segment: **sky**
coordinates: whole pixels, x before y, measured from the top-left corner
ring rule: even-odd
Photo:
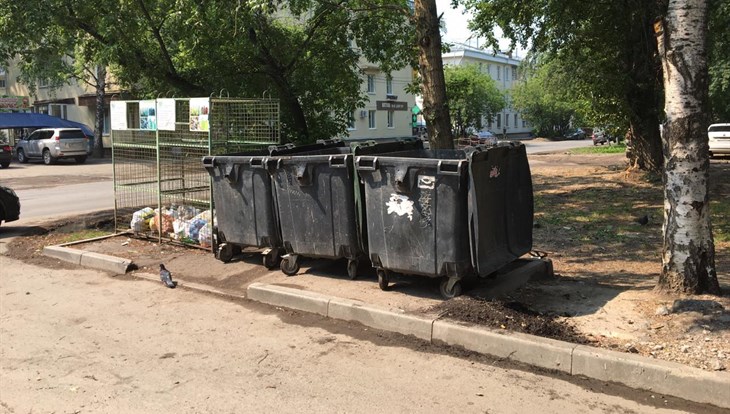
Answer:
[[[437,11],[439,14],[443,13],[443,18],[446,23],[446,32],[442,34],[442,40],[446,42],[457,43],[467,43],[467,40],[472,34],[467,27],[468,21],[471,15],[469,14],[464,14],[464,9],[461,5],[456,9],[451,8],[451,0],[436,0],[437,6]],[[502,39],[499,46],[503,49],[507,49],[509,45],[508,41]],[[477,39],[473,38],[467,44],[477,47]],[[502,31],[497,30],[498,37]],[[478,45],[482,46],[483,42],[479,41]]]

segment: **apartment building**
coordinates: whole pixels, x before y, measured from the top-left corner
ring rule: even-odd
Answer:
[[[489,74],[505,94],[507,105],[504,109],[495,115],[491,122],[485,118],[483,123],[489,130],[498,135],[503,134],[516,138],[526,137],[530,134],[532,129],[528,122],[524,120],[520,113],[511,106],[509,90],[520,81],[519,67],[521,60],[502,53],[494,54],[490,52],[461,44],[452,45],[451,51],[442,55],[444,65],[476,65],[482,73]]]
[[[416,104],[414,95],[406,92],[406,86],[413,80],[413,71],[409,66],[388,74],[384,73],[375,65],[365,61],[361,61],[360,66],[364,73],[362,77],[362,91],[366,94],[368,101],[365,107],[356,109],[353,113],[347,129],[347,139],[407,137],[412,136],[412,109]]]
[[[20,74],[18,66],[11,65],[10,67],[3,69],[4,76],[0,75],[3,80],[0,84],[0,95],[6,96],[5,100],[0,100],[0,110],[16,112],[32,112],[45,114],[81,123],[86,125],[93,131],[96,117],[96,97],[94,88],[84,83],[73,80],[58,88],[53,88],[47,83],[40,81],[35,86],[35,93],[32,93],[28,85],[16,81]],[[105,100],[104,146],[111,147],[109,135],[110,126],[109,119],[109,102],[118,91],[108,91]],[[11,101],[16,101],[20,104],[13,105]]]

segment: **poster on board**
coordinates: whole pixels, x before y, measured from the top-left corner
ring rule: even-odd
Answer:
[[[154,100],[148,100],[146,101],[140,101],[139,103],[140,129],[145,130],[157,130],[156,103]]]
[[[175,131],[175,99],[163,98],[161,99],[157,99],[157,130],[164,130]]]
[[[110,101],[110,121],[112,130],[127,130],[127,103],[124,101]]]
[[[209,131],[209,109],[210,105],[209,98],[192,98],[190,101],[190,131]]]

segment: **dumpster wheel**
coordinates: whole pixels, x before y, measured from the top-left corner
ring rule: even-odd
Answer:
[[[386,291],[388,290],[390,275],[388,271],[384,269],[377,269],[378,284],[381,290]]]
[[[350,280],[352,280],[356,279],[359,262],[357,260],[351,259],[349,261],[348,259],[347,269],[347,273]]]
[[[219,260],[225,263],[227,263],[231,261],[233,257],[234,253],[234,246],[230,244],[226,243],[222,243],[219,247],[216,255]]]
[[[280,266],[281,259],[280,252],[278,248],[273,248],[266,252],[263,256],[263,264],[267,269],[272,270]]]
[[[298,255],[287,255],[281,259],[280,268],[287,276],[292,276],[297,274],[300,268],[299,259]]]
[[[444,299],[451,299],[455,297],[460,296],[462,292],[462,285],[459,279],[452,280],[452,278],[444,277],[440,284],[440,293]]]

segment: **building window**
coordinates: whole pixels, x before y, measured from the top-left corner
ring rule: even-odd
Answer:
[[[393,94],[392,76],[388,75],[386,79],[386,94]]]
[[[6,83],[5,79],[1,79],[0,77],[0,88],[6,88]]]
[[[367,75],[367,92],[373,94],[371,93],[375,93],[375,79],[374,75]]]
[[[499,66],[497,66],[497,78],[495,79],[500,80],[501,78],[501,67]]]
[[[491,129],[492,129],[493,125],[493,120],[492,122],[491,116],[488,122],[488,128]]]
[[[50,86],[48,79],[40,79],[39,78],[38,83],[39,88],[46,88]]]
[[[510,124],[510,118],[509,114],[505,114],[505,127],[508,128],[509,128]]]
[[[375,129],[376,127],[376,111],[374,110],[369,110],[368,113],[368,128],[371,129]]]
[[[394,111],[388,111],[387,114],[387,127],[390,128],[394,128]]]
[[[491,77],[491,64],[487,64],[487,75],[488,73]]]
[[[49,115],[57,117],[64,119],[67,119],[67,105],[61,104],[49,104]]]
[[[523,128],[527,127],[527,123],[523,118],[522,122],[522,126]]]
[[[512,72],[512,80],[516,80],[518,79],[517,68],[514,68]]]
[[[483,63],[480,62],[478,65],[479,71],[480,73],[483,72]]]
[[[498,129],[501,128],[501,114],[496,114],[496,125]]]
[[[354,112],[353,112],[348,115],[348,120],[347,129],[350,130],[355,130],[356,128],[355,120],[355,116]]]
[[[108,107],[104,109],[104,116],[103,131],[103,135],[109,135],[111,130],[110,121],[110,107],[109,109]]]
[[[505,67],[505,80],[508,80],[509,78],[509,72],[510,68],[509,67]]]
[[[518,125],[518,115],[516,114],[514,114],[514,126],[517,127]]]

